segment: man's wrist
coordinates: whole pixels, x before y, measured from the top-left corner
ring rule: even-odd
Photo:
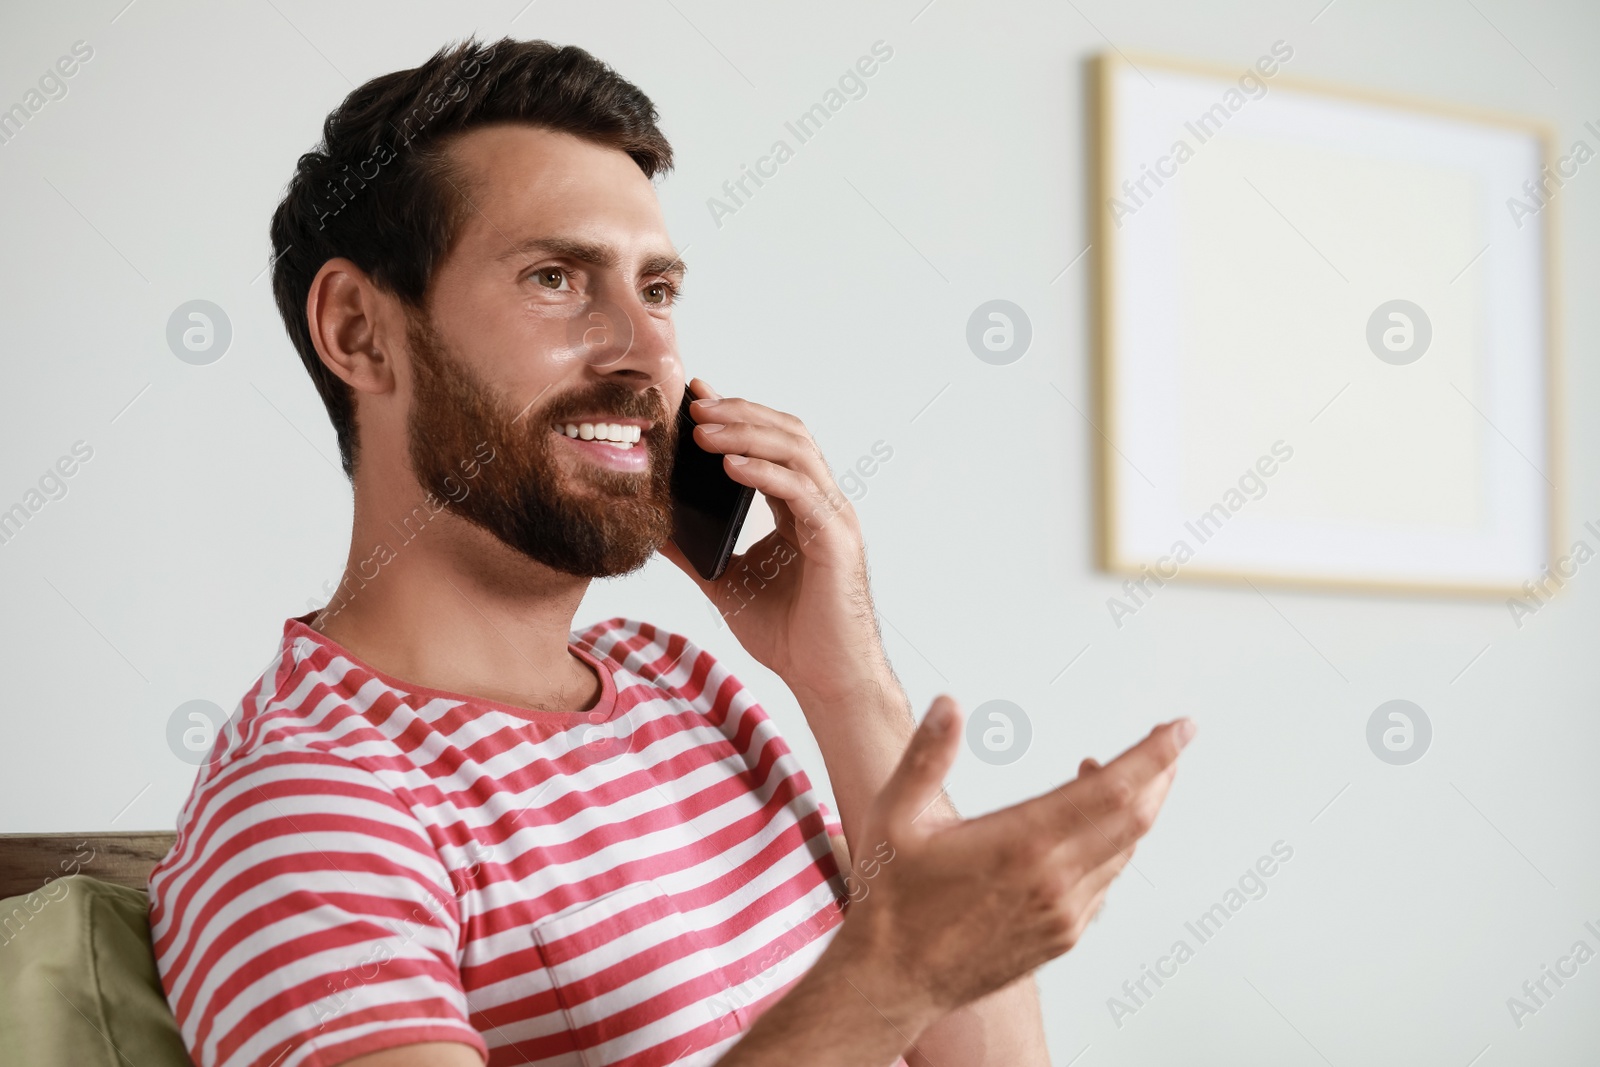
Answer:
[[[865,1018],[876,1017],[900,1042],[898,1051],[903,1054],[918,1034],[948,1012],[936,1004],[929,990],[903,974],[894,963],[897,953],[894,946],[874,937],[870,929],[870,918],[862,913],[847,919],[813,969],[818,982],[843,982],[859,1000]]]

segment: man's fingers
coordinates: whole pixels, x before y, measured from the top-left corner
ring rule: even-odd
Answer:
[[[1088,870],[1125,851],[1151,828],[1174,778],[1177,754],[1193,735],[1192,723],[1184,719],[1156,727],[1149,736],[1104,766],[1089,758],[1080,763],[1078,778],[1018,806],[1038,831],[1077,836],[1080,848],[1078,858]]]
[[[807,434],[806,429],[802,420],[795,416],[742,398],[729,398],[714,395],[692,402],[695,423],[726,423],[730,422],[757,423],[776,426],[795,434]]]
[[[692,398],[709,399],[722,399],[721,395],[714,390],[709,384],[697,376],[686,383],[686,389],[690,394]]]
[[[750,458],[736,464],[728,456],[724,461],[724,469],[735,482],[754,488],[768,498],[769,506],[773,506],[775,522],[779,517],[775,501],[788,508],[794,521],[793,542],[804,552],[819,537],[837,536],[835,522],[848,522],[849,501],[841,494],[832,498],[827,497],[810,478],[802,472],[769,460]]]
[[[1195,734],[1193,721],[1183,718],[1154,728],[1148,736],[1093,773],[1088,780],[1070,783],[1057,793],[1069,794],[1080,812],[1109,812],[1132,805],[1147,791],[1146,787],[1160,780],[1163,794],[1171,779],[1179,753]]]
[[[1061,905],[1070,923],[1067,935],[1068,948],[1075,945],[1100,908],[1111,885],[1131,862],[1131,846],[1119,852],[1113,852],[1097,866],[1082,874],[1066,891]]]
[[[726,424],[712,423],[696,426],[694,439],[705,451],[767,461],[800,473],[820,488],[827,487],[839,496],[835,481],[822,454],[809,434],[797,434],[776,426],[762,424],[730,422]]]
[[[944,780],[959,751],[961,714],[956,702],[947,695],[939,695],[934,701],[915,732],[892,775],[879,795],[880,812],[886,821],[886,828],[904,831],[939,797]]]
[[[1126,750],[1105,767],[1107,771],[1115,770],[1127,774],[1136,782],[1149,780],[1176,761],[1178,755],[1194,736],[1196,728],[1192,720],[1186,717],[1155,727],[1145,739]]]

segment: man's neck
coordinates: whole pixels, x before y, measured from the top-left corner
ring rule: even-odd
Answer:
[[[589,580],[558,572],[530,559],[444,508],[420,524],[374,520],[358,506],[351,548],[340,589],[311,625],[361,660],[398,679],[423,686],[537,710],[581,713],[594,705],[602,691],[599,678],[568,647],[569,633]]]

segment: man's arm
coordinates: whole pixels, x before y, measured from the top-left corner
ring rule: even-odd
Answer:
[[[861,990],[872,986],[867,961],[829,949],[782,1000],[762,1016],[758,1023],[720,1063],[718,1067],[888,1067],[909,1046],[908,1036],[928,1021],[913,1003],[890,1004],[880,993],[876,1004]],[[483,1061],[469,1045],[442,1042],[416,1044],[385,1050],[344,1062],[343,1067],[482,1067]]]
[[[881,674],[860,684],[854,696],[838,698],[802,691],[796,693],[824,756],[849,854],[866,860],[873,857],[878,842],[866,841],[864,825],[873,801],[888,782],[916,730],[901,686],[885,663]],[[929,1067],[954,1063],[979,1067],[1048,1067],[1049,1061],[1036,985],[1030,974],[910,1034],[905,1058],[912,1067]],[[926,809],[915,816],[916,822],[934,826],[950,825],[961,818],[942,788]],[[871,895],[873,882],[862,869],[852,873],[860,893]],[[850,870],[848,859],[840,869]]]
[[[918,817],[940,798],[942,782],[960,747],[960,714],[949,698],[938,699],[859,823],[862,840],[883,842],[885,859],[873,869],[858,859],[856,871],[872,870],[869,891],[858,897],[820,959],[785,996],[758,1018],[718,1067],[886,1067],[936,1035],[940,1020],[1015,986],[1041,964],[1071,950],[1158,812],[1174,777],[1178,753],[1194,732],[1188,720],[1163,725],[1104,768],[1085,760],[1078,778],[1042,796],[982,817],[933,825]],[[477,1054],[465,1046],[413,1046],[350,1062],[365,1067],[467,1067]],[[971,1050],[941,1044],[940,1067],[995,1059],[983,1034],[968,1034]]]
[[[883,1067],[902,1054],[912,1063],[1048,1063],[1041,1036],[1033,1049],[999,1032],[988,1021],[1005,1022],[1019,999],[1034,997],[1027,974],[1073,947],[1159,810],[1175,773],[1177,754],[1195,732],[1187,719],[1160,727],[1105,768],[1086,760],[1077,779],[1045,795],[975,820],[951,819],[934,826],[922,815],[941,799],[941,784],[960,746],[959,713],[952,700],[937,700],[860,822],[861,840],[887,843],[887,859],[871,868],[858,859],[855,877],[871,872],[834,939],[812,970],[756,1023],[718,1067]]]
[[[885,655],[872,602],[860,524],[807,428],[797,417],[740,398],[721,398],[699,379],[691,383],[694,440],[707,450],[724,454],[724,470],[736,481],[762,493],[773,513],[776,528],[735,559],[719,581],[702,581],[673,544],[660,549],[715,603],[746,650],[785,681],[796,695],[821,747],[859,878],[883,838],[875,828],[887,785],[916,753],[909,707]],[[1032,968],[1002,965],[1005,955],[978,937],[968,967],[989,963],[1004,980],[959,984],[970,993],[959,998],[930,994],[943,1011],[927,1019],[901,1020],[935,1060],[995,1065],[1047,1064],[1036,992],[1026,977]],[[1093,906],[1127,855],[1104,857],[1105,870],[1068,868],[1048,875],[1046,888],[1028,880],[1045,876],[1033,867],[1017,871],[1018,885],[998,885],[1014,856],[980,858],[967,842],[971,827],[995,817],[964,824],[941,791],[942,770],[916,810],[905,814],[898,831],[909,841],[933,834],[957,853],[971,847],[970,866],[952,875],[947,901],[971,892],[977,901],[994,900],[1020,888],[1037,894],[1015,902],[1034,916],[1062,908],[1076,923],[1090,887]],[[928,908],[937,919],[967,931],[971,924],[960,912],[942,911],[937,892],[922,899],[915,888],[892,890],[912,863],[898,856],[873,875],[834,941],[849,941],[869,923],[861,915],[895,915],[898,904],[883,906],[882,897],[901,897],[907,914]],[[865,955],[873,960],[897,952],[914,956],[941,932],[888,920],[883,925],[910,943],[876,947]],[[796,988],[798,1006],[830,1004],[842,1012],[840,988],[817,989],[809,976]],[[1057,840],[1060,826],[1041,826],[1031,839],[1011,842],[1019,854],[1037,859],[1041,841]],[[900,971],[867,975],[871,988],[890,989]],[[751,1048],[765,1047],[764,1015],[750,1034]],[[1093,851],[1075,838],[1068,859]],[[953,761],[960,738],[946,738],[948,761]],[[1060,816],[1081,831],[1082,811]],[[1049,955],[1033,957],[1034,967],[1066,949],[1061,946]],[[997,927],[1015,926],[1017,920],[995,917]],[[1008,811],[1038,811],[1037,801]],[[950,960],[936,956],[928,966],[947,966]],[[785,1026],[786,1012],[766,1025]],[[734,1055],[729,1063],[762,1063]],[[1031,949],[1017,948],[1015,956],[1029,959]],[[1096,828],[1101,845],[1112,839]]]

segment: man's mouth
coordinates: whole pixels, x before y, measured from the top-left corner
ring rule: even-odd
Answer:
[[[649,423],[630,420],[614,422],[577,422],[555,423],[552,428],[555,432],[571,439],[600,442],[622,451],[632,450],[649,427]]]

